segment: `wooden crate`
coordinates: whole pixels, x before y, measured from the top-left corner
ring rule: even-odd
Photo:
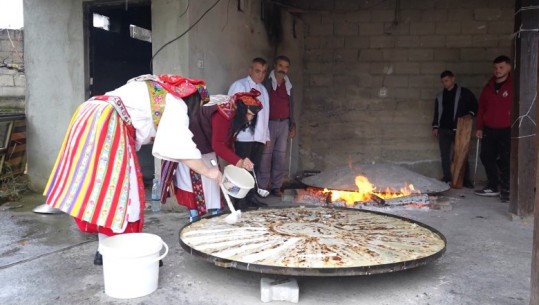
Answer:
[[[25,173],[26,167],[26,122],[24,114],[0,114],[0,179],[5,179],[11,177],[20,175]]]

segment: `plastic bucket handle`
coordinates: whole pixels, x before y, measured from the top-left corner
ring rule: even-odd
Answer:
[[[162,244],[165,248],[165,252],[160,256],[157,258],[152,260],[152,262],[161,260],[162,259],[168,254],[169,249],[167,244],[162,240],[161,239]]]

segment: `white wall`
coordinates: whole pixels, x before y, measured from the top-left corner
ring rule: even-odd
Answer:
[[[77,106],[85,100],[84,71],[83,14],[82,1],[76,0],[51,0],[47,1],[33,0],[24,0],[25,37],[24,41],[25,57],[25,67],[27,82],[26,107],[27,125],[27,142],[28,172],[33,188],[39,190],[43,189],[51,171],[60,146],[72,115]]]

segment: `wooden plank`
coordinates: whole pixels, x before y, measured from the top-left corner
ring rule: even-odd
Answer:
[[[452,179],[451,186],[454,188],[462,188],[467,160],[470,147],[470,142],[471,138],[473,121],[472,117],[468,115],[457,119],[457,126],[453,154],[452,165],[451,163]]]
[[[13,133],[11,137],[11,141],[22,141],[22,140],[26,141],[26,134],[24,133]]]
[[[1,169],[0,178],[6,178],[16,176],[24,173],[26,168],[26,120],[17,120],[13,122],[13,127],[11,132],[10,139],[8,146],[6,150],[2,155],[5,156]]]
[[[21,144],[14,146],[15,147],[9,149],[9,154],[12,154],[20,152],[26,152],[26,144]]]

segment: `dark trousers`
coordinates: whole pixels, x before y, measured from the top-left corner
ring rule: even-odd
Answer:
[[[448,182],[452,182],[452,174],[451,170],[452,156],[455,139],[455,131],[450,129],[438,129],[438,138],[440,151],[443,176],[442,180]],[[465,182],[470,182],[469,163],[467,159],[465,166],[464,179]]]
[[[264,144],[257,142],[237,142],[237,140],[234,144],[235,152],[241,159],[248,158],[254,163],[254,168],[259,171],[259,168],[264,147]]]
[[[487,186],[488,187],[494,190],[498,190],[498,185],[500,185],[502,190],[509,191],[510,163],[511,135],[511,128],[494,129],[485,127],[483,130],[483,137],[481,140],[481,148],[480,157],[486,173],[488,181]]]
[[[260,166],[261,159],[264,148],[264,144],[257,142],[240,142],[236,141],[234,144],[235,152],[241,159],[248,158],[254,163],[254,170],[259,170]],[[256,188],[254,188],[249,191],[244,199],[238,200],[234,200],[235,205],[239,208],[244,209],[248,206],[253,206],[252,201],[257,199],[255,196],[256,192]]]

